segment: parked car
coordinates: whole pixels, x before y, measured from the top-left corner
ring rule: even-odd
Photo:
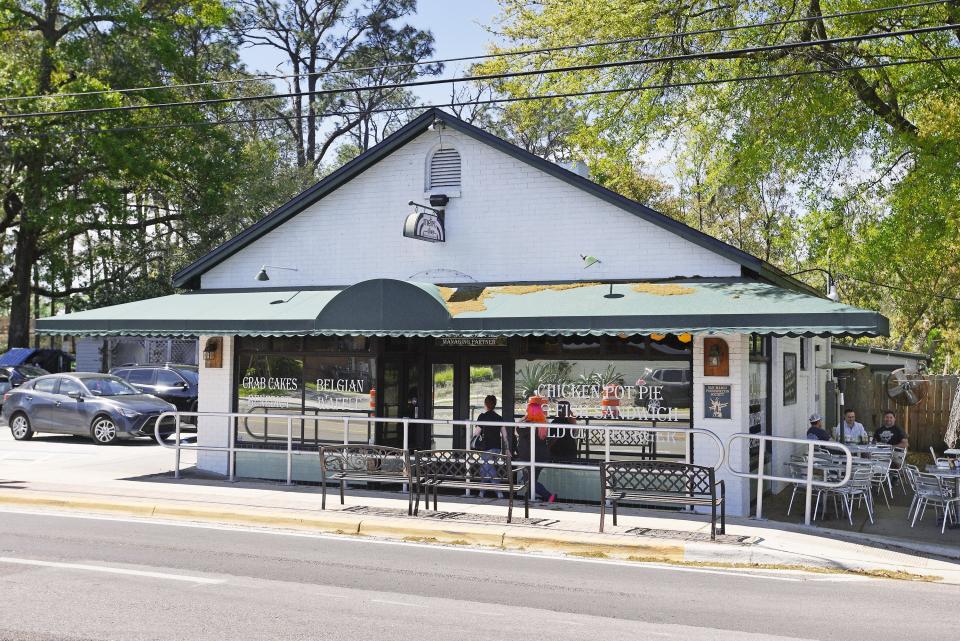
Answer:
[[[161,413],[177,410],[175,406],[154,396],[142,393],[118,377],[106,374],[50,374],[30,380],[5,394],[2,414],[16,440],[29,440],[36,432],[88,435],[98,444],[108,444],[120,439],[154,435],[155,424]],[[165,439],[174,431],[174,420],[164,421],[161,434]]]
[[[68,372],[72,370],[74,359],[72,355],[59,349],[45,348],[13,348],[0,355],[0,367],[31,365],[44,369],[49,373],[57,373]]]
[[[196,412],[198,399],[198,366],[175,364],[149,365],[132,364],[111,368],[110,373],[123,379],[141,391],[158,397],[176,406],[179,411]],[[184,419],[185,422],[195,422],[191,419]]]
[[[658,399],[636,398],[636,405],[645,404],[651,412],[656,411],[661,407],[670,407],[687,408],[691,406],[692,396],[692,373],[690,369],[672,368],[659,368],[652,371],[649,375],[644,377],[645,384],[649,386],[661,386],[662,401]]]
[[[39,367],[28,365],[17,365],[15,366],[0,367],[0,399],[10,390],[20,386],[25,382],[34,378],[50,373]],[[2,409],[2,400],[0,400],[0,409]]]

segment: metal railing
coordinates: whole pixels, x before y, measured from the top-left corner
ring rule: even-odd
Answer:
[[[735,433],[728,439],[727,446],[732,452],[734,444],[737,440],[759,441],[759,448],[757,464],[757,472],[746,472],[734,469],[733,465],[728,461],[728,468],[732,474],[739,477],[757,480],[756,518],[762,519],[764,481],[771,481],[795,484],[802,483],[805,487],[805,525],[811,525],[811,510],[813,487],[836,488],[845,485],[850,479],[852,467],[852,454],[849,448],[842,444],[833,442],[745,433]],[[771,474],[767,475],[764,470],[766,463],[766,451],[768,443],[788,443],[804,445],[808,448],[805,464],[806,476],[802,478],[798,477],[783,477]],[[816,480],[814,476],[815,468],[815,451],[816,447],[840,450],[845,457],[844,475],[839,481]]]
[[[560,463],[536,460],[536,428],[547,428],[555,433],[559,429],[572,429],[584,434],[591,432],[603,432],[604,461],[611,461],[611,433],[624,432],[640,432],[650,434],[680,434],[686,437],[684,460],[691,463],[691,436],[702,435],[715,443],[717,455],[714,467],[719,469],[725,460],[726,451],[720,438],[711,431],[698,428],[678,427],[626,426],[618,424],[588,425],[567,425],[531,423],[488,422],[468,420],[445,420],[336,415],[244,413],[234,412],[164,412],[158,417],[155,437],[159,444],[175,451],[174,478],[180,478],[181,451],[204,451],[225,453],[228,458],[228,477],[231,482],[236,480],[236,466],[237,452],[278,454],[283,453],[286,459],[286,485],[293,485],[293,456],[311,455],[316,457],[316,452],[294,449],[294,422],[306,421],[315,422],[317,430],[321,421],[342,423],[342,444],[350,444],[350,423],[364,424],[368,429],[370,424],[402,425],[403,450],[409,450],[411,427],[424,425],[457,427],[462,426],[469,431],[471,427],[484,426],[519,428],[529,428],[530,461],[516,460],[512,464],[530,468],[530,478],[535,481],[537,468],[596,470],[597,466],[592,464]],[[237,446],[238,423],[244,421],[245,428],[247,419],[286,421],[285,449]],[[184,444],[181,438],[181,420],[186,417],[196,417],[198,427],[201,418],[228,419],[227,446]],[[176,421],[172,444],[161,439],[159,427],[168,417]],[[535,497],[536,482],[531,482],[530,487],[531,498]],[[440,435],[433,438],[452,438],[452,435]]]

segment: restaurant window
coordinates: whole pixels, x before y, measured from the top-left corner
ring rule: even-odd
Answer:
[[[289,338],[273,339],[265,346],[261,339],[240,341],[237,356],[236,411],[245,414],[281,415],[268,418],[247,417],[239,419],[237,427],[237,444],[285,449],[288,429],[287,415],[298,416],[292,423],[294,444],[297,449],[315,449],[324,444],[343,442],[343,419],[311,420],[298,415],[364,418],[373,415],[376,395],[376,361],[372,355],[327,353],[302,347],[325,347],[331,350],[360,350],[368,345],[366,339],[341,341],[339,337],[322,337],[322,342],[309,337],[305,340]],[[371,427],[365,420],[350,421],[348,438],[352,441],[368,441]],[[272,350],[288,348],[284,351],[261,352],[264,347]]]

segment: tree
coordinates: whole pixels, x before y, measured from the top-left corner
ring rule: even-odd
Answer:
[[[416,12],[416,0],[263,0],[237,0],[240,11],[236,27],[240,37],[248,44],[276,49],[285,57],[290,70],[289,89],[293,95],[289,109],[274,107],[275,114],[281,116],[296,146],[296,164],[316,174],[328,155],[346,135],[361,152],[402,121],[402,115],[375,118],[373,111],[391,106],[408,106],[411,101],[409,92],[391,89],[316,95],[318,91],[346,89],[350,87],[402,83],[422,75],[440,73],[440,65],[416,65],[433,53],[433,36],[405,24],[398,28],[391,24]]]
[[[883,39],[822,43],[831,38],[890,32],[919,27],[947,27],[960,22],[960,2],[834,18],[828,14],[864,8],[844,2],[766,0],[762,2],[635,2],[631,0],[597,0],[589,2],[502,0],[501,30],[517,48],[630,38],[634,42],[499,59],[485,68],[532,70],[589,63],[702,53],[703,58],[513,79],[502,88],[509,95],[585,92],[655,85],[663,88],[564,98],[577,124],[564,138],[588,156],[591,150],[622,163],[666,149],[677,174],[678,215],[686,222],[789,269],[813,266],[832,267],[843,275],[839,287],[845,300],[879,309],[892,318],[894,345],[918,349],[929,345],[929,336],[955,336],[960,322],[955,304],[957,267],[960,142],[960,63],[953,61],[850,70],[863,65],[957,55],[960,28]],[[778,20],[798,20],[774,27],[715,31],[723,27]],[[803,74],[762,81],[721,81],[760,74]],[[810,46],[753,52],[734,50],[797,42]],[[515,105],[535,122],[541,101]],[[663,34],[693,31],[695,35],[658,37]]]
[[[237,128],[208,126],[208,122],[244,113],[255,107],[212,106],[208,108],[107,113],[100,116],[0,121],[0,173],[4,214],[0,227],[11,274],[0,278],[0,291],[10,294],[9,346],[27,345],[31,315],[40,296],[76,309],[103,291],[129,290],[129,282],[161,281],[180,264],[221,239],[225,229],[234,228],[231,204],[263,183],[246,174],[247,170],[275,174],[268,161],[278,156],[273,142]],[[228,12],[217,0],[150,1],[0,0],[0,38],[7,54],[0,65],[0,86],[4,95],[38,95],[51,97],[8,104],[8,112],[105,106],[223,95],[219,86],[120,94],[110,88],[193,82],[236,74],[237,59],[234,45],[223,36]],[[91,91],[102,93],[75,96],[55,95]]]

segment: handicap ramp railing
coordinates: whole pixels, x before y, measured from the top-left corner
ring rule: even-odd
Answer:
[[[746,433],[735,433],[727,440],[727,451],[733,452],[736,443],[741,440],[749,441],[750,449],[757,448],[756,471],[735,469],[732,456],[728,457],[727,466],[730,472],[735,476],[756,481],[756,500],[755,517],[762,520],[765,482],[782,482],[792,484],[802,484],[805,489],[805,524],[810,525],[812,521],[812,499],[814,488],[833,489],[843,486],[850,480],[852,467],[852,454],[849,448],[842,444],[834,442]],[[780,443],[796,446],[801,444],[806,451],[803,463],[805,472],[803,476],[788,477],[766,472],[767,458],[767,446]],[[817,463],[815,455],[817,448],[837,451],[845,457],[840,467],[844,472],[839,480],[831,481],[824,478],[817,478],[817,473],[824,469]],[[747,456],[748,461],[753,457]],[[834,465],[830,469],[837,469]]]

